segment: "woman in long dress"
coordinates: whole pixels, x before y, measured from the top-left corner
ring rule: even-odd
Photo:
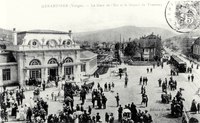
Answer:
[[[17,109],[16,112],[16,120],[20,120],[20,116],[19,109]]]
[[[22,105],[21,108],[19,110],[20,120],[22,121],[26,120],[25,119],[24,107]]]

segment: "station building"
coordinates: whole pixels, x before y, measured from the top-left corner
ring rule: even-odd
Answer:
[[[6,85],[14,83],[18,83],[24,85],[26,80],[35,79],[41,81],[46,81],[58,79],[72,79],[75,81],[80,82],[82,77],[85,75],[92,75],[97,69],[97,54],[93,53],[89,51],[83,51],[77,43],[73,41],[72,33],[71,31],[67,32],[58,31],[50,30],[34,30],[18,32],[13,28],[13,43],[10,45],[6,45],[6,49],[1,49],[0,54],[0,83]]]

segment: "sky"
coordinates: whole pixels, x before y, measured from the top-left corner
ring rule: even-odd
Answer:
[[[171,30],[165,19],[164,12],[167,2],[167,0],[0,0],[0,28],[11,29],[15,28],[20,31],[36,29],[47,29],[65,31],[71,30],[74,32],[83,32],[113,28],[122,26],[126,26],[151,27],[158,27],[165,28]]]

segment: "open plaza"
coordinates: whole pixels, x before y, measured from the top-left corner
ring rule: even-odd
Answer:
[[[48,30],[36,30],[20,32],[16,33],[13,29],[14,39],[13,45],[8,45],[1,52],[2,63],[0,64],[0,68],[2,73],[1,80],[1,122],[6,122],[13,123],[18,122],[23,123],[27,122],[40,123],[116,123],[120,122],[125,123],[177,123],[186,122],[193,118],[199,119],[200,107],[199,91],[200,85],[198,82],[200,70],[198,69],[199,63],[188,59],[187,57],[179,53],[174,52],[164,46],[161,58],[157,52],[159,47],[158,43],[162,39],[152,33],[151,35],[142,37],[139,45],[143,52],[142,58],[139,54],[133,59],[140,59],[137,61],[132,61],[124,58],[124,52],[113,52],[113,54],[105,55],[101,50],[101,60],[97,62],[98,50],[97,54],[85,49],[81,49],[79,45],[74,42],[70,31],[68,32],[63,32]],[[119,60],[118,62],[109,60],[114,58]],[[123,44],[128,47],[130,44]]]

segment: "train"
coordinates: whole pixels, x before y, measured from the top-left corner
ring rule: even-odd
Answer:
[[[187,68],[186,62],[185,62],[175,55],[171,55],[170,59],[170,63],[175,67],[177,67],[175,68],[179,71],[177,72],[184,73],[185,73]]]

